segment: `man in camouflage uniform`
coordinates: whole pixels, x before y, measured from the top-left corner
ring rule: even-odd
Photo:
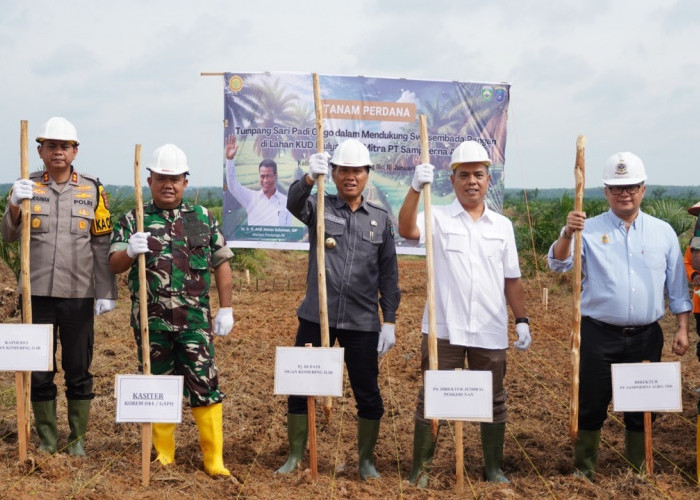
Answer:
[[[64,371],[70,433],[66,450],[72,456],[85,456],[84,443],[93,391],[93,377],[89,370],[93,355],[94,333],[94,316],[113,309],[117,295],[116,282],[108,267],[108,251],[112,226],[106,195],[98,178],[76,172],[72,163],[79,151],[76,128],[65,118],[53,117],[46,122],[37,138],[39,155],[44,164],[45,170],[31,173],[28,179],[20,179],[14,183],[2,222],[2,236],[8,242],[19,238],[21,231],[20,205],[23,199],[30,199],[31,240],[30,245],[32,322],[39,324],[52,324],[54,336],[54,365],[58,339],[62,348],[61,366]],[[41,450],[51,453],[57,452],[56,388],[53,371],[31,373],[31,399]]]
[[[137,257],[141,253],[146,254],[146,277],[148,284],[148,322],[152,374],[184,375],[185,395],[189,400],[199,431],[205,471],[211,476],[230,476],[223,462],[222,401],[225,396],[218,385],[218,372],[215,364],[209,301],[210,267],[214,270],[220,305],[214,324],[213,334],[227,335],[233,326],[231,270],[228,261],[233,256],[218,228],[217,222],[205,207],[182,201],[189,170],[185,155],[177,146],[167,144],[156,149],[151,162],[147,167],[150,171],[148,182],[153,200],[144,206],[144,232],[136,232],[135,209],[124,215],[115,228],[109,258],[110,268],[115,274],[130,270],[128,280],[132,301],[131,325],[134,329],[140,362],[142,362],[138,291],[139,287]],[[153,441],[158,461],[165,465],[172,463],[175,455],[174,424],[153,424]]]

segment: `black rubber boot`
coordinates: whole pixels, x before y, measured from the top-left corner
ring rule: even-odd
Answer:
[[[599,444],[600,440],[600,430],[579,430],[577,438],[574,448],[574,468],[575,466],[574,476],[587,479],[592,482],[594,481],[595,472],[597,464]]]
[[[434,455],[437,443],[437,439],[433,440],[430,424],[426,424],[415,422],[414,429],[413,456],[413,461],[409,479],[410,484],[417,486],[419,488],[426,488],[428,484],[430,468]]]
[[[286,463],[274,472],[276,473],[287,474],[297,469],[301,461],[306,447],[308,436],[308,416],[305,414],[287,414],[287,430],[289,446],[289,455]]]

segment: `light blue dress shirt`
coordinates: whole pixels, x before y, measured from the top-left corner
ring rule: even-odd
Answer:
[[[608,323],[620,326],[645,325],[659,320],[665,313],[665,295],[668,297],[669,310],[676,315],[693,309],[689,298],[687,280],[677,235],[668,223],[640,211],[626,232],[625,222],[610,211],[586,220],[582,234],[582,275],[581,314]],[[565,260],[554,259],[552,243],[547,256],[550,269],[560,272],[569,271],[573,266],[573,253]]]

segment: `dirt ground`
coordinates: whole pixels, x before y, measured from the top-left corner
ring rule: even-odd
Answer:
[[[543,273],[526,281],[527,302],[532,320],[534,342],[526,353],[509,350],[507,378],[509,417],[506,434],[504,469],[512,483],[498,486],[482,481],[483,468],[477,424],[464,424],[465,488],[460,495],[455,489],[453,426],[442,427],[428,490],[420,490],[407,483],[412,457],[413,414],[419,381],[419,329],[425,294],[424,259],[413,257],[400,257],[400,284],[403,294],[397,322],[397,345],[380,363],[380,382],[386,410],[375,455],[381,479],[361,483],[357,472],[356,421],[353,399],[346,382],[345,396],[334,400],[331,423],[326,423],[317,402],[318,481],[312,481],[308,468],[283,477],[272,474],[287,458],[285,398],[273,395],[274,346],[292,345],[297,325],[295,310],[303,295],[306,257],[304,252],[270,251],[264,277],[247,283],[243,276],[236,276],[234,288],[235,329],[228,337],[216,339],[216,354],[221,384],[228,397],[224,403],[225,463],[233,474],[230,480],[213,480],[203,472],[196,428],[187,406],[177,430],[176,463],[166,468],[152,463],[149,487],[142,487],[140,425],[115,423],[114,374],[134,373],[137,365],[133,338],[128,325],[129,301],[122,279],[117,310],[97,318],[94,369],[96,394],[86,441],[87,459],[72,458],[61,452],[52,456],[37,451],[38,439],[32,431],[28,463],[18,463],[14,374],[0,371],[0,498],[25,499],[134,499],[251,498],[255,499],[386,498],[434,499],[439,498],[698,498],[698,487],[695,477],[695,432],[700,371],[695,354],[696,335],[691,332],[691,349],[682,359],[683,413],[661,414],[654,424],[654,477],[631,474],[622,457],[624,443],[621,415],[611,412],[603,430],[597,481],[593,484],[572,477],[572,446],[568,438],[570,291],[570,278]],[[0,271],[0,319],[5,322],[18,322],[11,309],[14,279]],[[68,435],[64,397],[59,398],[59,446]],[[667,317],[663,323],[667,338],[663,360],[675,360],[668,347],[676,321]],[[550,290],[547,308],[542,301],[542,288]]]

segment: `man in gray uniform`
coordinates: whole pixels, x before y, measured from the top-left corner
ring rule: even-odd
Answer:
[[[31,241],[30,248],[32,321],[39,324],[52,324],[54,332],[54,356],[59,338],[62,348],[61,363],[65,378],[70,433],[66,452],[74,456],[84,456],[84,443],[93,391],[93,378],[89,370],[92,359],[94,339],[94,316],[113,309],[117,295],[116,282],[108,267],[108,255],[112,226],[106,195],[99,179],[76,172],[72,163],[79,151],[76,128],[65,118],[53,117],[46,122],[37,138],[39,155],[44,163],[45,170],[31,173],[29,179],[20,179],[14,183],[2,222],[2,236],[8,242],[19,238],[21,231],[20,205],[23,199],[31,199],[30,207]],[[52,454],[57,451],[56,399],[57,388],[54,382],[55,371],[31,373],[31,399],[41,449]]]
[[[400,296],[393,226],[387,211],[363,198],[362,193],[367,183],[371,164],[368,149],[359,141],[350,139],[337,146],[330,162],[332,166],[332,176],[338,195],[325,195],[325,257],[330,345],[337,340],[344,349],[344,358],[357,407],[358,427],[359,474],[363,480],[379,477],[374,464],[374,449],[384,408],[378,385],[378,357],[386,353],[395,343],[394,324]],[[321,346],[319,319],[316,243],[317,198],[309,195],[318,175],[328,173],[328,153],[318,153],[310,157],[310,172],[289,187],[287,209],[308,227],[310,244],[306,295],[297,311],[299,325],[295,345],[299,347],[311,342],[314,346]],[[289,459],[277,472],[288,473],[296,469],[301,460],[307,440],[307,405],[305,397],[290,396],[288,400],[288,416]],[[382,310],[383,324],[377,314],[380,306]]]

